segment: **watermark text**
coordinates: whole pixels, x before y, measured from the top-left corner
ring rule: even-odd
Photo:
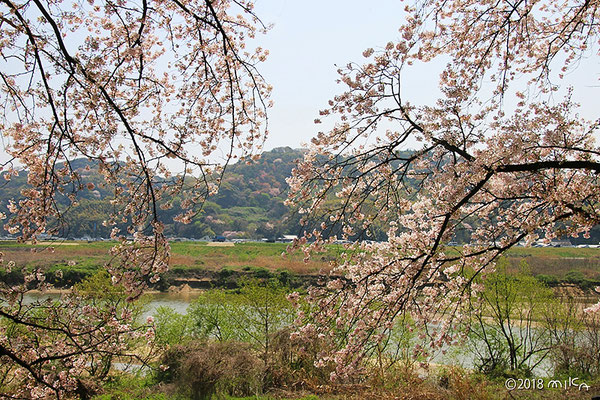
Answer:
[[[564,389],[575,388],[581,391],[588,391],[591,387],[579,378],[575,377],[569,377],[568,379],[560,380],[555,379],[551,380],[546,380],[539,378],[510,378],[506,379],[505,384],[506,389],[510,391],[515,390],[540,390],[553,388],[556,389]]]

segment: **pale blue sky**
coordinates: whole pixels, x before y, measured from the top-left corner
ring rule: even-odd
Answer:
[[[270,135],[265,144],[265,149],[283,146],[300,147],[301,142],[309,142],[323,126],[314,124],[313,120],[318,117],[318,111],[326,106],[328,100],[343,90],[343,86],[335,83],[337,76],[335,65],[343,66],[352,61],[360,63],[364,61],[362,51],[369,47],[383,47],[389,41],[395,41],[398,37],[398,28],[403,22],[403,10],[405,3],[399,0],[381,0],[370,2],[354,0],[256,0],[256,13],[267,24],[272,23],[275,27],[265,36],[257,36],[257,43],[270,50],[269,59],[259,67],[266,79],[274,87],[272,97],[275,103],[269,113]],[[563,81],[561,86],[573,85],[575,89],[574,99],[582,104],[580,113],[589,120],[598,118],[597,104],[600,97],[598,57],[594,56],[586,61]],[[417,104],[427,103],[437,97],[437,80],[444,63],[433,63],[429,65],[421,65],[403,78],[403,98]]]
[[[256,0],[256,14],[267,24],[273,24],[273,28],[265,35],[259,35],[251,45],[259,45],[270,50],[268,61],[259,65],[259,69],[273,88],[274,107],[269,110],[269,125],[270,135],[265,144],[265,149],[283,146],[300,147],[301,143],[306,143],[326,126],[313,124],[314,119],[319,117],[318,113],[334,95],[343,91],[344,87],[335,83],[338,76],[336,65],[343,66],[350,62],[363,63],[362,52],[367,48],[383,47],[389,41],[395,41],[398,37],[398,28],[404,21],[404,2],[397,0],[380,0],[369,2],[354,0]],[[597,106],[600,96],[598,56],[593,56],[568,77],[564,85],[571,84],[575,86],[575,99],[582,104],[581,115],[591,119],[598,118]],[[418,66],[403,77],[402,97],[414,104],[430,103],[438,96],[437,79],[443,64],[439,62]],[[0,148],[0,161],[5,158]]]
[[[343,66],[352,61],[363,62],[362,52],[369,47],[383,47],[389,41],[398,38],[398,28],[403,21],[403,3],[398,0],[379,0],[375,2],[348,0],[257,0],[255,10],[264,22],[275,24],[268,34],[257,38],[259,44],[270,51],[269,60],[259,67],[268,82],[274,86],[272,96],[275,104],[269,113],[270,136],[266,143],[265,149],[282,146],[300,147],[301,142],[307,142],[323,127],[317,126],[312,122],[319,116],[318,111],[326,106],[329,99],[344,88],[334,82],[338,78],[336,65]]]

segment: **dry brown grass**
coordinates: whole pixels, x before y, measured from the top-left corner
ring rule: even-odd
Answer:
[[[205,243],[174,243],[171,265],[201,270],[217,271],[225,267],[243,268],[248,266],[262,268],[272,271],[283,269],[298,274],[315,274],[322,270],[327,271],[331,269],[329,262],[336,257],[338,250],[331,250],[328,254],[316,255],[308,262],[304,263],[302,254],[289,254],[282,258],[281,252],[285,250],[285,246],[276,244],[259,244],[238,245],[218,243],[213,247]],[[0,251],[5,254],[4,259],[16,261],[17,266],[28,265],[38,267],[48,267],[74,261],[80,266],[84,265],[89,268],[100,268],[110,259],[109,250],[113,244],[104,242],[85,243],[81,242],[60,242],[56,243],[44,242],[36,246],[28,245],[17,246],[13,243],[2,242],[0,246]],[[514,269],[517,269],[520,261],[525,259],[533,275],[544,274],[563,278],[567,272],[574,270],[581,271],[586,278],[600,279],[600,249],[527,249],[519,248],[506,254]]]
[[[319,261],[311,261],[305,262],[301,260],[294,259],[287,257],[273,257],[259,256],[250,261],[233,261],[228,265],[241,267],[251,265],[254,267],[264,268],[270,271],[282,270],[281,269],[292,272],[296,274],[315,274],[322,270],[327,271],[331,268],[327,262]]]
[[[206,246],[211,247],[233,247],[236,245],[232,242],[210,242],[206,244]]]
[[[73,242],[56,242],[42,241],[37,243],[38,245],[47,246],[56,246],[54,247],[61,246],[79,246],[80,244],[81,243]],[[28,242],[28,244],[33,244],[30,242]]]
[[[194,257],[186,255],[177,254],[173,254],[170,261],[170,265],[195,266],[194,265],[194,264],[196,260]]]
[[[516,248],[511,250],[505,255],[511,264],[511,269],[515,271],[519,269],[519,265],[521,261],[525,261],[534,275],[542,274],[547,275],[553,275],[561,278],[570,271],[575,270],[582,272],[585,277],[590,278],[600,278],[600,249],[588,248]]]
[[[295,274],[315,274],[322,270],[327,271],[331,268],[325,258],[315,258],[305,263],[299,255],[293,255],[269,254],[269,244],[264,244],[267,255],[256,255],[248,256],[229,246],[221,246],[211,247],[209,251],[183,251],[186,247],[174,249],[170,262],[171,267],[175,266],[198,270],[218,271],[225,267],[236,269],[242,269],[247,267],[264,268],[272,272],[279,270],[286,270]],[[91,270],[100,268],[110,260],[109,250],[112,243],[81,243],[73,242],[51,246],[39,244],[35,246],[29,245],[0,244],[0,251],[4,253],[4,259],[14,261],[18,267],[27,266],[39,268],[46,268],[58,265],[66,266],[70,262],[74,262],[78,268],[83,267]],[[189,244],[189,249],[207,247],[206,245]]]
[[[549,389],[535,390],[519,390],[507,391],[502,381],[491,381],[481,376],[459,369],[451,369],[446,373],[438,376],[432,375],[426,378],[411,376],[397,375],[398,383],[394,385],[369,384],[357,385],[325,385],[319,388],[315,388],[310,392],[318,395],[320,400],[445,400],[588,400],[600,395],[600,387],[592,386],[589,391],[572,388],[568,390],[553,390]],[[289,397],[294,398],[290,393]]]
[[[78,262],[84,260],[88,263],[96,264],[99,266],[111,258],[108,252],[108,248],[92,248],[85,246],[65,246],[64,245],[51,247],[47,246],[30,246],[16,247],[10,246],[8,247],[0,246],[0,251],[4,253],[4,259],[13,261],[19,266],[51,267],[57,264],[65,264],[71,261]]]

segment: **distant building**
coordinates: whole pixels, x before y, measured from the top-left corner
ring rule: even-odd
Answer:
[[[290,243],[299,238],[298,237],[297,235],[284,235],[280,238],[277,240],[285,243]]]
[[[566,239],[562,239],[560,240],[551,240],[550,242],[550,246],[553,247],[572,247],[573,245],[570,240]]]

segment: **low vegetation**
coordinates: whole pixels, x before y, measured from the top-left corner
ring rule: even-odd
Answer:
[[[261,278],[281,276],[282,281],[299,276],[318,275],[320,271],[327,271],[332,261],[339,260],[345,250],[342,245],[329,245],[326,251],[304,262],[302,253],[285,253],[288,245],[284,243],[261,243],[255,242],[237,243],[233,246],[210,246],[205,242],[173,242],[170,270],[156,288],[165,290],[172,284],[191,278],[206,279],[214,286],[225,285],[242,277],[254,277]],[[5,241],[0,243],[0,250],[6,258],[14,261],[15,266],[10,273],[0,269],[0,279],[7,282],[22,281],[22,269],[42,268],[46,270],[47,280],[59,287],[69,287],[102,268],[109,259],[109,249],[115,244],[110,242],[92,242],[70,241],[32,245]],[[592,248],[527,248],[515,247],[507,253],[507,270],[512,273],[519,271],[520,262],[527,262],[531,276],[552,287],[562,284],[571,284],[588,291],[600,284],[600,249]],[[299,286],[302,282],[296,278],[294,286]],[[56,272],[62,270],[62,277],[58,278]]]
[[[473,312],[465,325],[468,335],[452,347],[444,347],[443,352],[466,354],[473,359],[473,369],[436,363],[436,353],[413,353],[409,349],[419,342],[425,346],[427,333],[405,318],[398,320],[393,334],[383,347],[373,348],[360,376],[337,382],[330,381],[333,365],[319,362],[323,350],[333,342],[315,337],[313,341],[298,340],[293,321],[295,312],[287,295],[291,290],[276,280],[244,279],[237,290],[213,289],[205,292],[192,302],[185,315],[166,307],[159,308],[152,323],[160,350],[145,374],[136,376],[116,372],[95,399],[262,399],[384,399],[388,398],[465,399],[588,399],[600,393],[600,323],[599,318],[583,314],[581,304],[572,298],[558,299],[546,285],[531,277],[523,265],[520,274],[506,272],[507,262],[503,262],[498,271],[486,281],[485,288],[474,302]],[[504,386],[510,378],[518,382],[531,382],[543,389],[510,391]],[[564,382],[574,378],[585,387],[554,388],[551,380]],[[298,299],[300,310],[312,306],[304,303],[302,294]]]
[[[150,349],[142,340],[125,344],[139,361],[144,354],[144,365],[121,371],[124,359],[118,353],[93,362],[88,378],[80,379],[87,394],[97,400],[120,399],[292,399],[425,398],[429,399],[574,398],[588,399],[600,390],[600,320],[582,312],[582,299],[551,287],[562,283],[584,288],[595,282],[599,261],[596,249],[515,249],[500,263],[496,273],[488,277],[478,298],[474,298],[470,317],[461,328],[466,332],[465,340],[432,352],[414,352],[415,345],[427,347],[427,332],[415,325],[408,315],[400,315],[388,340],[372,348],[359,376],[336,382],[329,380],[334,366],[320,361],[323,351],[335,351],[336,342],[317,337],[312,341],[300,340],[294,335],[297,310],[287,298],[292,291],[299,291],[298,308],[308,311],[315,304],[305,304],[303,282],[343,254],[344,246],[331,246],[314,261],[304,265],[300,254],[281,255],[287,245],[278,243],[242,243],[227,247],[215,247],[193,242],[175,242],[172,270],[163,280],[173,283],[210,275],[213,288],[202,292],[183,314],[165,306],[158,308],[152,320],[138,322],[137,329],[151,328],[154,346]],[[93,303],[102,307],[124,304],[123,294],[108,282],[108,274],[101,268],[109,242],[58,244],[51,253],[45,247],[3,242],[0,246],[16,260],[16,267],[2,279],[18,279],[19,267],[31,268],[54,262],[48,273],[63,272],[62,280],[56,279],[57,285],[72,284]],[[547,269],[531,268],[530,261],[550,259],[567,264],[571,258],[585,260],[590,270],[571,269],[560,276]],[[504,385],[508,378],[542,382],[546,389],[533,392],[524,390],[507,391]],[[580,392],[575,386],[566,390],[546,387],[551,379],[568,380],[571,376],[590,386],[590,391]],[[139,316],[146,300],[142,297],[127,308]],[[45,250],[43,258],[31,251]],[[439,358],[443,352],[456,357]]]

